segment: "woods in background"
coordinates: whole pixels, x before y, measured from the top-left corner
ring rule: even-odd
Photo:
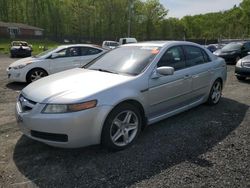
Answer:
[[[135,37],[140,40],[166,39],[203,38],[207,39],[230,38],[250,38],[250,0],[243,0],[239,7],[236,6],[227,11],[193,16],[186,16],[181,19],[167,17],[168,10],[157,0],[0,0],[0,20],[7,22],[18,22],[40,27],[45,29],[45,35],[48,37],[53,37],[57,39],[72,37],[79,39],[85,39],[91,41],[95,41],[107,39],[117,40],[118,38],[127,36],[128,21],[129,15],[129,6],[131,9],[131,36]]]

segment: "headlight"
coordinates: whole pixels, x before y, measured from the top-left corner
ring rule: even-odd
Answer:
[[[12,67],[14,69],[21,69],[28,65],[32,63],[33,62],[27,62],[27,63],[20,65]]]
[[[240,60],[238,60],[237,64],[236,62],[236,67],[242,67],[242,60],[240,58]]]
[[[94,100],[90,101],[81,103],[73,104],[47,104],[42,111],[42,113],[62,113],[75,112],[84,110],[96,107],[97,103],[97,100]]]

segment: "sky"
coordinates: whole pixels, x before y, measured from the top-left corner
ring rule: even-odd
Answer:
[[[215,12],[227,10],[231,8],[235,5],[237,5],[238,6],[241,1],[242,3],[242,0],[160,0],[161,3],[169,10],[167,18],[168,17],[173,17],[182,18],[183,16],[190,15],[202,14],[210,12]]]

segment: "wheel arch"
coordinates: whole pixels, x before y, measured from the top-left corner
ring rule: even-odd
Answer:
[[[29,75],[31,71],[37,70],[41,70],[45,71],[47,75],[49,75],[47,70],[43,69],[45,68],[37,67],[35,67],[31,69],[27,72],[26,77],[26,82],[28,82],[28,75]]]
[[[119,106],[125,104],[130,104],[137,108],[139,111],[141,115],[142,119],[142,126],[141,128],[143,131],[147,124],[147,119],[145,115],[145,111],[143,106],[138,100],[132,99],[127,99],[118,103],[114,106],[113,107],[109,112],[106,117],[104,123],[103,121],[103,126],[104,125],[105,122],[108,117],[113,110]],[[102,125],[102,129],[103,127]]]

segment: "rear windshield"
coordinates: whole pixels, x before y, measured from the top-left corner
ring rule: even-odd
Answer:
[[[94,61],[88,64],[83,68],[86,68],[92,70],[104,70],[108,72],[111,72],[119,74],[137,75],[139,74],[151,63],[154,58],[158,53],[160,49],[159,47],[128,46],[122,46],[124,47],[119,47],[107,53],[101,57]]]

